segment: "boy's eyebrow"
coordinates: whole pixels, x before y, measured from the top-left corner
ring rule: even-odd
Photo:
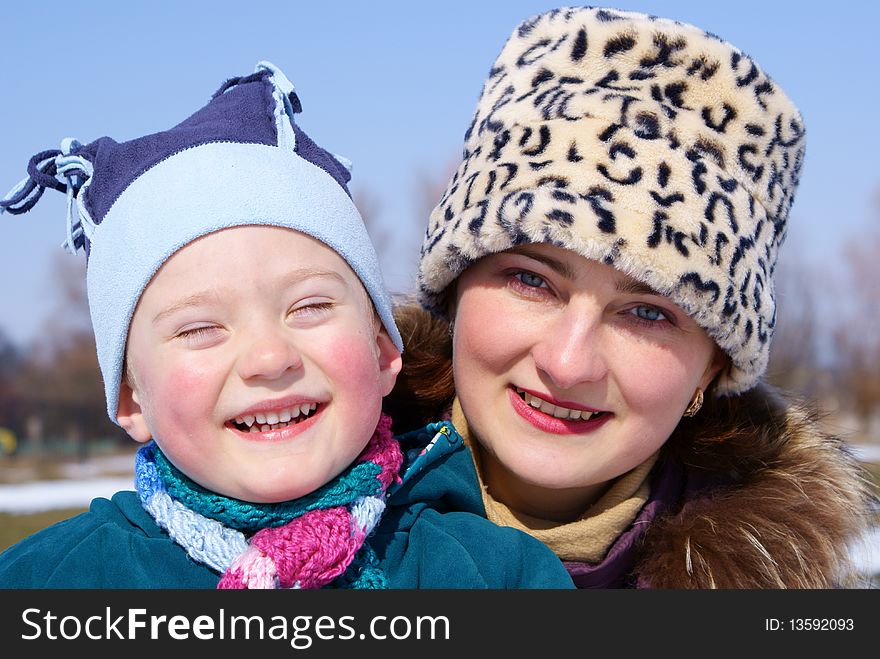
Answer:
[[[215,290],[207,290],[194,293],[176,301],[168,307],[157,313],[153,320],[154,324],[171,315],[183,309],[197,306],[208,303],[217,302],[221,297],[219,292]],[[333,279],[341,283],[346,283],[345,278],[339,273],[335,271],[308,267],[304,267],[292,271],[281,279],[281,284],[286,287],[307,279],[320,278],[326,278]]]
[[[213,291],[202,291],[187,296],[176,301],[168,307],[157,313],[153,320],[154,325],[158,323],[163,319],[183,309],[194,307],[210,302],[214,302],[219,299],[219,295]]]

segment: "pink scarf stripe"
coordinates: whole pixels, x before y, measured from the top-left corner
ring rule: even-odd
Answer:
[[[276,570],[274,562],[257,547],[251,546],[235,559],[232,565],[222,577],[218,585],[218,589],[274,589],[278,587]]]
[[[342,574],[350,563],[361,544],[352,532],[352,517],[346,509],[312,510],[283,527],[261,530],[251,539],[251,544],[264,552],[275,564],[280,587],[289,588],[299,581],[300,588],[320,588]]]
[[[382,413],[374,437],[374,441],[370,442],[360,457],[361,461],[377,463],[381,468],[381,472],[377,477],[385,490],[393,483],[400,482],[399,470],[403,460],[403,456],[398,442],[391,432],[391,417]]]

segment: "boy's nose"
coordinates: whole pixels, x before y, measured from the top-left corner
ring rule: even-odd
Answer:
[[[553,322],[538,338],[532,349],[532,357],[538,369],[559,389],[569,389],[581,383],[598,381],[605,377],[608,370],[601,329],[601,318],[597,315],[571,311],[558,316]]]
[[[256,378],[276,379],[282,376],[286,371],[298,369],[302,366],[301,355],[292,342],[280,332],[265,331],[252,338],[238,360],[238,373],[244,380]]]

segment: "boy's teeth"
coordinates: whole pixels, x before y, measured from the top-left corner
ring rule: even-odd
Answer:
[[[257,413],[253,415],[244,415],[233,419],[237,424],[247,426],[250,432],[266,432],[283,427],[292,422],[296,424],[301,417],[305,417],[317,408],[317,403],[304,403],[287,409],[275,412]]]

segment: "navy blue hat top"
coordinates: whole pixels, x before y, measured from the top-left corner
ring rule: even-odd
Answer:
[[[279,137],[273,110],[272,70],[263,69],[247,76],[230,78],[212,95],[211,102],[169,130],[158,132],[120,143],[109,137],[102,137],[86,145],[73,141],[68,154],[85,158],[93,165],[91,188],[84,202],[93,222],[100,224],[110,207],[128,185],[145,171],[180,150],[211,142],[231,141],[245,143],[277,145]],[[29,165],[31,187],[14,197],[0,201],[0,207],[11,214],[19,214],[31,209],[45,187],[65,192],[68,186],[57,180],[55,157],[62,155],[62,150],[49,150],[36,155]],[[323,169],[351,196],[347,185],[351,179],[351,172],[331,154],[316,144],[291,118],[303,108],[295,91],[289,91],[284,98],[292,128],[296,136],[295,150],[298,155]],[[73,249],[83,248],[89,253],[89,242],[80,232],[74,239]],[[85,172],[70,167],[66,173],[67,178],[80,177],[73,184],[77,190]],[[44,162],[41,170],[35,159]]]

